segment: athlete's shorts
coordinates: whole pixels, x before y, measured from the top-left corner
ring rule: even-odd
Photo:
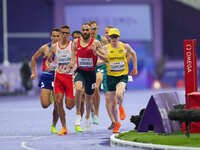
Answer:
[[[85,91],[86,94],[88,95],[92,95],[94,92],[96,81],[96,75],[95,71],[88,71],[82,70],[78,68],[75,72],[75,75],[74,82],[78,81],[82,81]]]
[[[67,74],[63,74],[57,73],[55,74],[54,87],[54,92],[55,94],[59,93],[63,93],[64,94],[65,92],[65,96],[68,98],[74,99],[74,94],[75,96],[74,92],[73,79],[72,75]]]
[[[44,71],[43,71],[40,77],[39,84],[38,85],[42,90],[42,88],[47,89],[53,90],[54,82],[54,77],[55,71],[48,72]]]
[[[96,73],[101,72],[103,73],[103,80],[102,81],[104,94],[105,93],[108,91],[107,86],[106,80],[107,76],[106,64],[104,63],[103,65],[97,66],[96,64],[95,69],[95,71]]]
[[[116,91],[116,87],[119,82],[122,82],[127,83],[128,81],[128,75],[124,75],[116,77],[115,76],[111,76],[107,75],[107,83],[108,91]]]

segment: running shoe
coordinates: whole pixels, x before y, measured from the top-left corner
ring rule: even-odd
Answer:
[[[55,134],[58,134],[58,130],[57,132],[55,125],[52,125],[51,128],[51,132]]]
[[[90,119],[86,119],[85,122],[85,130],[89,130],[90,126]]]
[[[96,125],[99,123],[99,119],[97,115],[94,115],[93,120],[93,124],[97,124]]]
[[[110,126],[109,125],[108,130],[110,130],[114,129],[115,123],[112,122]]]
[[[75,126],[75,131],[78,132],[83,132],[83,129],[78,125]]]
[[[126,117],[125,110],[124,112],[124,107],[123,106],[119,106],[120,118],[120,120],[124,120]]]
[[[120,133],[119,129],[121,125],[120,122],[116,122],[114,126],[114,129],[111,131],[114,133]]]
[[[62,130],[57,134],[59,135],[63,135],[67,134],[67,129],[66,128],[62,128]]]

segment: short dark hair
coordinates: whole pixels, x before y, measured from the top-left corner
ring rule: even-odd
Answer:
[[[62,28],[60,29],[70,29],[70,27],[66,25],[64,25],[60,27]]]
[[[82,26],[85,25],[86,25],[90,26],[90,24],[88,23],[83,23]]]
[[[91,27],[92,24],[94,24],[98,25],[96,21],[92,20],[93,21],[89,21],[88,23]]]
[[[52,35],[52,32],[56,31],[57,32],[61,32],[59,28],[54,28],[52,29],[50,34]]]
[[[104,28],[109,28],[110,29],[115,27],[112,26],[107,26]]]
[[[74,34],[81,34],[82,37],[82,33],[78,30],[76,30],[72,32],[72,36],[73,38]]]

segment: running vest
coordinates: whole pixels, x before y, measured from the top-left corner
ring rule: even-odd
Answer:
[[[95,66],[97,61],[97,57],[98,56],[94,55],[92,48],[91,50],[90,47],[92,44],[94,40],[93,38],[91,39],[89,44],[85,47],[82,47],[80,44],[80,38],[78,39],[77,48],[77,68],[81,69],[82,70],[94,71],[95,70]]]
[[[63,74],[72,74],[73,72],[73,70],[68,66],[71,60],[72,54],[72,43],[73,42],[69,41],[65,48],[60,48],[60,45],[58,41],[56,44],[56,57],[57,65],[56,72]]]
[[[96,40],[98,40],[101,44],[102,42],[102,40],[100,35],[98,33]]]
[[[107,71],[107,75],[113,76],[117,76],[126,75],[128,74],[128,65],[126,57],[126,52],[125,50],[122,42],[120,42],[120,48],[118,49],[112,48],[111,44],[108,44],[108,60],[110,60],[106,63]]]
[[[50,71],[55,71],[57,65],[56,64],[55,59],[55,55],[53,55],[50,61]],[[42,61],[42,71],[46,71],[46,58],[43,58]],[[50,51],[51,46],[51,42],[47,43],[47,44],[49,48]]]

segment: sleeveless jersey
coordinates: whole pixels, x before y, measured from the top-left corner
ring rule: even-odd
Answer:
[[[120,42],[120,48],[118,49],[112,48],[111,44],[108,44],[108,58],[109,62],[106,63],[107,71],[107,75],[113,76],[117,76],[126,75],[128,74],[128,65],[126,57],[126,52],[125,50],[122,42]]]
[[[53,55],[50,61],[50,71],[55,71],[57,64],[56,66],[55,55]],[[46,71],[46,58],[43,58],[42,61],[42,71]],[[51,46],[51,42],[47,43],[47,44],[49,48],[50,51]]]
[[[95,70],[95,66],[97,61],[97,57],[98,56],[94,55],[93,51],[90,47],[92,44],[94,40],[93,38],[91,39],[89,44],[85,47],[82,47],[80,44],[80,38],[78,39],[77,48],[77,68],[81,69],[82,70],[94,71]]]
[[[96,40],[97,40],[101,43],[102,42],[101,37],[98,33]]]
[[[56,45],[56,57],[57,65],[56,72],[63,74],[72,74],[73,72],[73,70],[68,66],[71,60],[72,54],[72,43],[70,40],[65,48],[60,48],[60,46],[59,41]]]

